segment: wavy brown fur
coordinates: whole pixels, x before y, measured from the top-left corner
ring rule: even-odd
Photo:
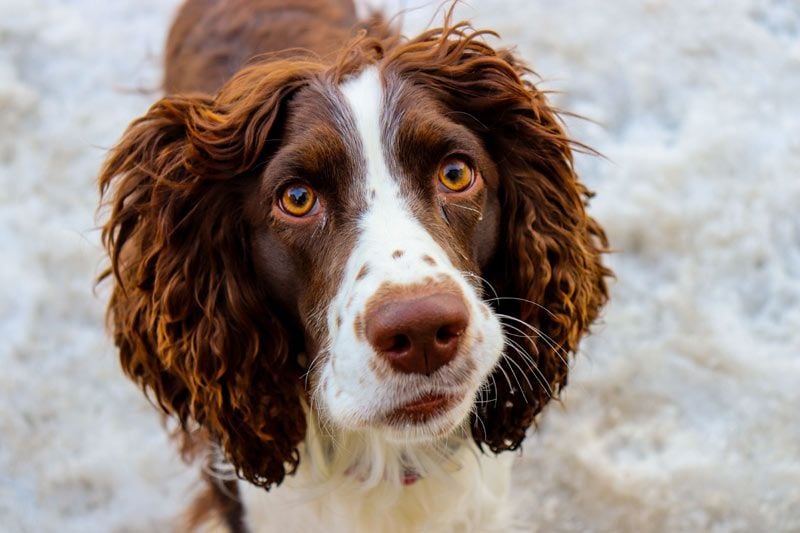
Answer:
[[[254,190],[256,176],[280,142],[287,101],[314,77],[340,80],[376,61],[384,70],[425,86],[446,108],[460,111],[450,117],[477,132],[499,168],[502,214],[500,244],[489,269],[482,273],[502,299],[496,301],[495,309],[538,328],[542,335],[520,340],[535,366],[510,348],[495,373],[496,400],[477,405],[471,426],[475,441],[495,452],[517,448],[543,405],[567,382],[567,352],[572,352],[608,297],[604,277],[611,273],[599,261],[607,243],[602,229],[584,210],[589,194],[574,174],[570,143],[553,108],[531,82],[522,78],[530,73],[508,50],[493,50],[466,23],[452,24],[448,15],[443,26],[407,42],[385,30],[359,34],[333,62],[282,60],[261,62],[241,70],[215,95],[170,95],[156,102],[145,115],[132,123],[107,160],[99,177],[101,196],[112,208],[102,234],[112,265],[100,278],[113,277],[109,319],[124,370],[187,428],[196,420],[219,444],[241,477],[267,488],[295,470],[306,425],[301,400],[305,392],[293,355],[303,349],[269,305],[273,298],[258,284],[252,260],[251,230],[243,214],[243,198]],[[516,383],[506,378],[522,369],[526,375]]]
[[[156,103],[146,115],[133,123],[107,161],[99,177],[102,195],[112,194],[110,217],[102,231],[116,281],[108,311],[124,371],[152,393],[164,411],[175,414],[183,424],[194,419],[218,440],[242,476],[262,486],[282,481],[287,463],[291,471],[298,463],[297,445],[305,434],[304,414],[300,404],[301,382],[289,376],[300,374],[289,356],[289,339],[283,325],[264,302],[269,300],[256,285],[247,228],[241,210],[256,165],[268,155],[266,144],[280,126],[281,102],[306,79],[311,69],[293,64],[273,65],[264,73],[247,71],[238,76],[215,98],[196,96],[169,96]]]

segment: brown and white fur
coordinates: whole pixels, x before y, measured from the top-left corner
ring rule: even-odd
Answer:
[[[507,527],[510,454],[494,455],[518,447],[542,406],[567,382],[568,358],[607,298],[601,254],[607,245],[601,228],[584,211],[589,194],[573,173],[570,141],[544,95],[529,81],[530,73],[510,51],[490,48],[483,33],[447,18],[444,26],[408,40],[377,16],[359,23],[352,3],[344,0],[188,0],[177,15],[167,46],[165,96],[129,128],[100,173],[101,192],[111,209],[102,234],[111,259],[112,296],[108,316],[124,370],[181,424],[178,434],[188,455],[204,454],[208,487],[191,514],[191,526],[220,525],[234,531],[502,531]]]

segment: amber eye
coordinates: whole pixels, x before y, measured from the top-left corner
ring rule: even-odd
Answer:
[[[313,190],[309,186],[302,184],[293,184],[285,188],[280,200],[280,205],[283,210],[290,215],[297,217],[301,217],[309,214],[314,208],[316,204],[316,196]]]
[[[447,191],[458,192],[464,191],[471,186],[474,180],[474,171],[465,161],[455,158],[449,158],[443,162],[438,171],[438,178],[440,183],[445,187]]]

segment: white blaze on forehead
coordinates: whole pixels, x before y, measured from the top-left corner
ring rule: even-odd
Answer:
[[[390,179],[388,167],[386,162],[383,148],[381,120],[384,103],[384,97],[380,75],[377,68],[371,67],[362,72],[358,76],[342,85],[341,90],[353,116],[366,165],[366,187],[367,193],[378,188],[385,188],[385,182]]]
[[[370,264],[376,259],[380,264],[390,259],[393,252],[400,249],[404,254],[416,252],[423,254],[434,254],[436,259],[448,262],[444,252],[414,216],[405,197],[401,193],[397,177],[392,175],[385,157],[390,151],[385,143],[392,140],[392,121],[383,121],[386,111],[392,112],[392,104],[388,102],[377,67],[370,67],[340,87],[353,117],[362,150],[361,156],[365,164],[362,197],[367,205],[359,223],[362,231],[354,255],[370,250]],[[405,268],[406,275],[392,276],[392,281],[398,283],[415,281],[415,276]]]

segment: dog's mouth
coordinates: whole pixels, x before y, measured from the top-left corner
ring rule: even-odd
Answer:
[[[424,424],[436,418],[449,411],[462,400],[462,396],[454,394],[427,393],[410,402],[404,404],[388,413],[385,417],[385,422],[392,426],[414,424]]]

